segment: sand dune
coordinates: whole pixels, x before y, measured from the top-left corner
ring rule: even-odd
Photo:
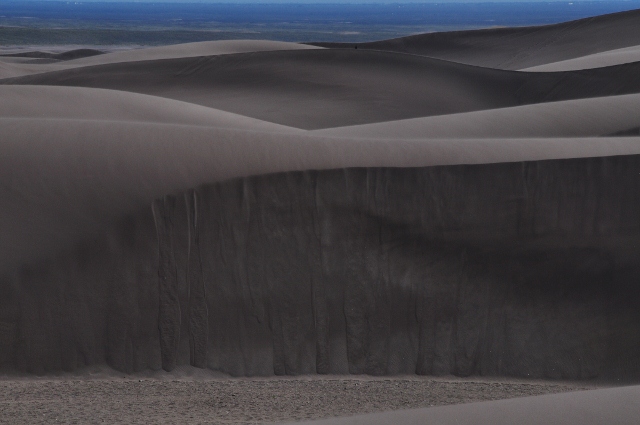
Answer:
[[[157,60],[173,58],[182,58],[265,51],[318,49],[318,47],[286,42],[251,40],[227,40],[223,41],[215,41],[188,43],[184,44],[118,51],[101,55],[96,55],[74,59],[67,59],[71,54],[59,53],[55,57],[63,57],[64,61],[47,62],[37,63],[31,58],[27,61],[13,57],[0,57],[0,79],[22,76],[87,66],[126,62]]]
[[[2,269],[39,257],[86,234],[102,229],[107,221],[148,204],[157,197],[206,183],[246,176],[288,171],[356,167],[416,167],[455,164],[470,164],[581,157],[640,154],[638,137],[616,138],[523,139],[463,139],[452,140],[354,139],[324,137],[282,132],[264,132],[179,125],[117,121],[18,119],[2,118],[0,122],[0,137],[3,141],[2,178],[13,183],[0,196],[4,200],[0,214],[0,219],[14,224],[6,231],[8,240],[19,242],[1,246]]]
[[[75,120],[117,121],[132,122],[151,122],[163,124],[176,124],[217,127],[222,128],[239,128],[254,131],[296,132],[296,129],[247,117],[184,102],[133,93],[111,90],[69,87],[33,86],[0,86],[0,96],[4,100],[0,105],[0,118],[70,119]]]
[[[640,40],[640,10],[549,26],[420,35],[362,45],[362,49],[320,49],[289,43],[244,41],[199,43],[119,52],[49,64],[0,57],[0,84],[0,220],[3,224],[0,251],[0,368],[40,374],[105,364],[123,373],[166,370],[189,364],[242,377],[313,373],[475,375],[546,379],[640,379],[638,261],[640,136],[616,137],[640,126],[640,62],[622,63],[635,57]],[[636,416],[637,387],[336,419],[318,423],[553,423],[630,423]],[[511,71],[544,64],[559,72]]]
[[[263,40],[223,40],[221,41],[212,41],[188,43],[115,52],[103,55],[77,59],[69,62],[71,64],[81,66],[99,65],[124,62],[157,60],[166,59],[194,57],[254,52],[288,50],[299,50],[318,49],[318,47],[295,43]]]
[[[481,424],[506,425],[516,424],[529,425],[557,424],[568,425],[591,425],[610,424],[629,425],[636,424],[640,413],[640,407],[636,401],[640,393],[640,388],[636,386],[619,388],[592,390],[588,391],[530,397],[516,399],[475,403],[456,406],[447,406],[367,415],[336,419],[302,422],[297,424],[332,425],[391,425],[395,424],[412,425],[424,424],[453,425]]]
[[[517,70],[632,46],[640,45],[640,9],[545,26],[513,28],[496,28],[479,30],[422,34],[395,39],[358,44],[358,48],[400,52],[421,55],[485,67]],[[332,47],[353,48],[354,44],[326,43],[314,43],[319,46]]]
[[[313,134],[342,137],[387,138],[487,138],[548,137],[584,137],[608,135],[638,127],[640,120],[637,112],[640,107],[640,94],[582,99],[538,104],[424,118],[419,118],[362,125],[315,130]]]
[[[129,91],[180,100],[297,128],[315,129],[456,113],[570,99],[607,96],[640,92],[640,81],[635,77],[640,69],[640,63],[568,73],[528,73],[487,69],[417,56],[361,50],[328,49],[323,50],[282,51],[111,64],[2,80],[2,84],[55,85],[89,87]]]
[[[0,79],[5,78],[9,78],[45,72],[48,72],[72,68],[72,66],[57,63],[43,64],[37,64],[29,63],[33,60],[24,61],[20,58],[0,58]]]
[[[36,50],[34,51],[25,51],[10,53],[0,54],[0,57],[5,58],[11,57],[15,58],[48,59],[59,61],[70,60],[99,55],[105,53],[99,50],[86,48],[82,48],[80,49],[70,49],[66,51],[58,53],[50,52],[44,52]]]
[[[538,72],[551,72],[568,71],[604,67],[640,61],[640,45],[603,52],[567,60],[545,64],[523,69],[521,71]]]

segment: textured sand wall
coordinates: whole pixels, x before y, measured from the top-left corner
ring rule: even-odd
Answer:
[[[24,267],[2,278],[0,306],[0,361],[8,368],[39,373],[105,362],[122,371],[166,368],[189,363],[240,375],[323,373],[502,375],[556,378],[622,377],[636,381],[640,376],[637,358],[640,353],[639,214],[640,156],[395,169],[360,169],[296,172],[246,178],[201,187],[194,192],[165,197],[137,215],[126,218],[105,238],[85,243],[38,267]]]

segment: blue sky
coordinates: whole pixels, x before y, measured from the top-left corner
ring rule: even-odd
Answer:
[[[317,4],[321,3],[328,4],[392,4],[415,3],[530,3],[534,2],[543,3],[548,3],[552,2],[559,3],[602,2],[612,2],[619,3],[625,0],[573,0],[569,1],[565,0],[402,0],[398,1],[380,0],[82,0],[80,1],[69,1],[69,3],[79,3],[100,2],[123,3],[121,2],[134,3],[198,3],[247,4]],[[67,2],[66,0],[9,0],[12,1],[58,1]],[[626,0],[629,3],[636,3],[640,4],[640,0]],[[0,0],[1,5],[5,0]]]

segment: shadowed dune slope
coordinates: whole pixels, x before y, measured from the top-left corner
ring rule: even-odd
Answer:
[[[183,126],[50,120],[42,124],[31,118],[27,123],[1,121],[0,136],[4,140],[0,179],[11,183],[2,187],[1,221],[13,224],[2,229],[1,318],[0,361],[24,372],[42,373],[104,363],[125,372],[189,364],[242,376],[320,373],[473,375],[568,379],[639,379],[638,265],[640,224],[638,205],[639,138],[408,141],[400,139],[381,141],[320,138]]]
[[[0,57],[18,57],[38,59],[48,59],[64,61],[77,59],[105,54],[101,51],[95,49],[84,48],[80,49],[69,50],[61,53],[53,53],[37,51],[30,51],[8,54],[0,55]]]
[[[317,425],[391,425],[399,424],[410,425],[436,424],[441,425],[509,425],[513,424],[534,425],[560,424],[565,425],[596,425],[605,424],[632,425],[637,423],[637,419],[640,415],[640,406],[636,401],[640,395],[640,386],[593,390],[477,403],[363,415],[359,416],[313,421],[298,422],[298,424]]]
[[[354,126],[331,128],[313,131],[314,134],[341,137],[387,138],[504,138],[527,137],[585,137],[618,134],[622,135],[630,129],[637,128],[640,124],[640,94],[625,95],[554,102],[423,118],[419,118]]]
[[[415,54],[486,67],[515,70],[575,58],[600,52],[632,46],[640,44],[640,10],[634,10],[550,25],[518,28],[496,28],[479,30],[420,34],[394,39],[357,44],[359,49],[371,49]],[[338,43],[312,43],[319,46],[348,48],[353,49],[354,44]]]
[[[298,128],[314,129],[456,113],[553,101],[625,94],[640,92],[640,62],[607,68],[559,73],[527,73],[488,69],[417,56],[361,50],[327,49],[315,50],[266,52],[111,64],[28,76],[0,81],[5,84],[78,86],[122,90],[181,100]]]

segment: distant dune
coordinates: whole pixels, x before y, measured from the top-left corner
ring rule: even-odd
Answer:
[[[111,52],[103,55],[81,55],[77,58],[70,52],[59,53],[54,55],[46,55],[52,59],[62,59],[64,62],[48,62],[34,63],[33,59],[28,62],[14,65],[3,61],[16,57],[16,55],[0,57],[0,78],[7,78],[85,66],[118,63],[194,57],[252,52],[286,50],[298,50],[319,49],[317,47],[285,42],[254,40],[229,40],[191,43]],[[19,53],[23,58],[25,53]],[[71,52],[78,52],[79,48]]]
[[[298,128],[314,129],[456,113],[554,101],[635,93],[640,92],[640,82],[635,77],[640,71],[640,62],[606,68],[564,73],[528,73],[482,68],[423,57],[384,52],[335,49],[247,53],[243,54],[118,63],[45,73],[3,80],[2,84],[51,85],[101,88],[134,92],[180,100]]]
[[[79,52],[53,57],[0,56],[0,221],[0,369],[23,376],[75,371],[106,365],[124,374],[174,370],[185,365],[241,376],[318,374],[443,375],[630,383],[640,382],[640,262],[640,132],[640,62],[634,62],[640,41],[640,12],[633,11],[549,26],[427,34],[354,46],[322,44],[325,48],[267,41],[208,42],[115,52],[72,59]],[[549,423],[550,418],[569,418],[559,406],[571,406],[573,423],[632,423],[636,387],[350,418],[348,423],[422,423],[430,418],[445,423]]]
[[[485,67],[514,70],[533,67],[627,47],[640,45],[640,9],[545,26],[510,28],[495,28],[479,30],[421,34],[396,39],[357,44],[358,48],[407,53],[436,58]],[[355,44],[325,43],[313,43],[319,46],[337,48],[354,48]]]

